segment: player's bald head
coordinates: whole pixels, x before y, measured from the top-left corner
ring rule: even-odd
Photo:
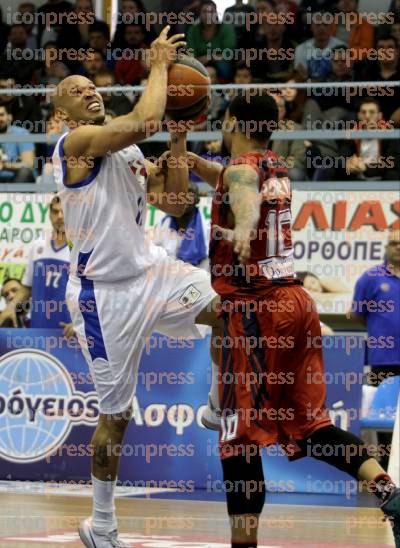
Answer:
[[[75,74],[71,76],[68,76],[57,85],[54,91],[54,95],[52,97],[52,102],[55,108],[65,108],[66,104],[66,98],[68,97],[69,93],[68,93],[75,85],[79,84],[81,77],[85,80],[88,79]]]
[[[83,76],[77,75],[70,75],[65,78],[56,86],[52,100],[55,109],[62,108],[68,111],[68,99],[71,95],[71,91],[73,90],[75,86],[88,85],[92,82],[87,78]]]
[[[57,116],[61,118],[71,126],[71,122],[78,123],[87,123],[102,124],[104,121],[104,107],[103,100],[92,81],[85,77],[80,75],[71,75],[62,80],[56,87],[52,96],[52,102]]]

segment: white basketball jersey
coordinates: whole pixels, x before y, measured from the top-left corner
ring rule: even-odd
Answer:
[[[66,164],[63,147],[66,133],[58,141],[53,154],[54,177],[59,190],[58,194],[61,200],[65,219],[66,234],[71,246],[71,276],[85,277],[89,280],[111,282],[135,277],[147,270],[150,266],[166,257],[165,251],[146,240],[144,229],[147,209],[146,196],[147,175],[143,155],[137,145],[131,145],[120,151],[106,154],[103,158],[96,158],[90,175],[82,181],[65,186]]]

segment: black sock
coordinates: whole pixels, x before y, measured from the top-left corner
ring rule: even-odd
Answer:
[[[373,493],[377,497],[383,502],[385,502],[396,487],[389,475],[385,473],[382,473],[373,480],[366,483],[368,492]]]
[[[236,543],[232,542],[232,548],[257,548],[257,542],[256,541],[252,542]]]

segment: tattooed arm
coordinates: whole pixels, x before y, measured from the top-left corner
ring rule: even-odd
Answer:
[[[260,207],[259,178],[257,173],[254,168],[244,164],[229,166],[224,173],[223,181],[224,186],[229,193],[229,200],[231,208],[235,218],[235,227],[229,238],[233,241],[235,253],[238,253],[240,261],[244,262],[250,258],[250,244],[259,220],[260,214]]]
[[[203,158],[199,156],[192,152],[188,151],[187,153],[188,163],[189,168],[204,181],[214,188],[216,188],[218,181],[220,175],[223,169],[223,165],[217,162]]]

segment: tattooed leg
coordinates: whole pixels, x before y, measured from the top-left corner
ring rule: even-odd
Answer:
[[[131,415],[127,412],[125,413],[110,415],[100,415],[98,424],[92,438],[92,448],[93,452],[92,463],[92,474],[98,479],[105,481],[110,481],[115,480],[118,471],[119,463],[124,435]]]

